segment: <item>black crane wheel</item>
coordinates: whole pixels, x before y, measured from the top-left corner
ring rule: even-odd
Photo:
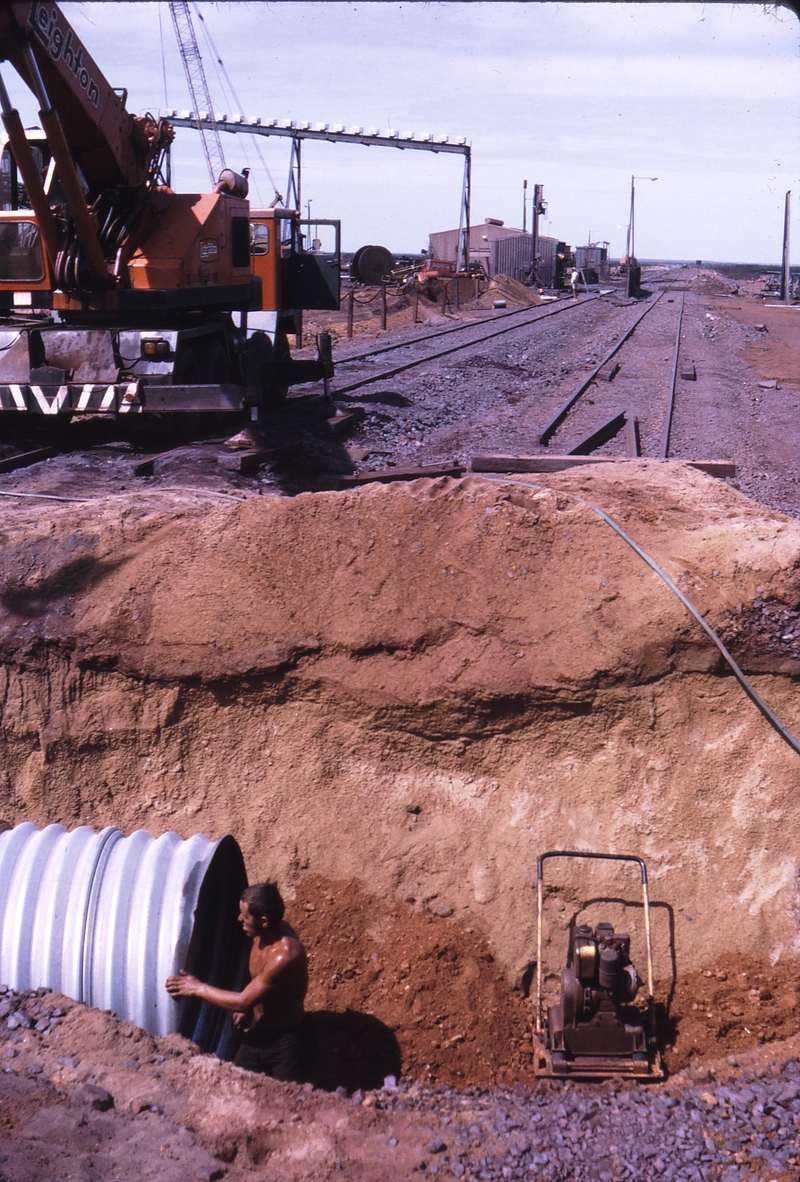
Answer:
[[[232,376],[230,364],[227,352],[221,341],[217,340],[211,340],[203,351],[203,367],[204,375],[203,380],[211,384],[226,384],[232,382]]]
[[[186,342],[180,346],[173,369],[172,382],[176,385],[193,385],[200,384],[203,380],[203,374],[200,361],[193,342]]]

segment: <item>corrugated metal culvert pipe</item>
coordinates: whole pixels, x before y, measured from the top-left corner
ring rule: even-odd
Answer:
[[[185,841],[172,831],[155,838],[142,829],[126,838],[118,828],[106,827],[98,833],[84,825],[70,832],[58,823],[42,829],[27,821],[0,833],[0,981],[17,990],[47,987],[98,1008],[111,1010],[153,1034],[181,1033],[206,1050],[228,1059],[233,1051],[230,1015],[193,997],[174,1002],[164,987],[165,978],[184,967],[204,980],[227,989],[240,989],[246,973],[248,944],[237,922],[239,898],[248,881],[239,844],[229,835],[214,843],[199,833]]]

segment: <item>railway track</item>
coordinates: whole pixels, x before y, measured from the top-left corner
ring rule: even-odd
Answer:
[[[671,453],[672,426],[678,407],[695,412],[692,387],[679,386],[679,377],[694,378],[694,370],[682,376],[682,328],[686,295],[666,281],[650,298],[633,306],[599,302],[586,318],[578,316],[550,329],[532,327],[545,316],[518,315],[494,332],[447,330],[445,349],[430,345],[420,357],[425,338],[395,343],[395,347],[414,346],[416,355],[396,366],[357,380],[359,386],[371,385],[412,366],[430,366],[425,377],[386,392],[366,394],[364,401],[386,405],[368,415],[361,446],[351,448],[355,462],[367,461],[364,468],[335,478],[325,487],[347,487],[373,480],[413,479],[415,475],[455,475],[457,471],[548,471],[587,462],[639,456],[666,457]],[[687,452],[685,447],[677,452],[690,463],[718,476],[734,476],[737,466],[702,447]],[[505,344],[500,332],[525,329]],[[393,456],[383,468],[368,457]],[[360,352],[352,361],[367,364],[371,357]],[[390,413],[389,406],[407,409]]]
[[[262,424],[263,438],[231,453],[221,438],[180,442],[169,451],[130,447],[105,454],[80,435],[53,450],[28,445],[21,455],[0,456],[2,486],[79,496],[98,483],[99,464],[120,480],[195,481],[245,494],[255,480],[289,494],[321,487],[343,487],[373,479],[412,479],[425,466],[426,473],[467,471],[542,471],[541,464],[595,453],[593,460],[620,455],[668,455],[680,365],[683,296],[666,289],[637,305],[611,304],[598,295],[545,307],[515,309],[487,322],[470,322],[390,342],[337,359],[338,376],[352,366],[356,373],[326,397],[318,391],[291,397]],[[412,370],[395,388],[356,392]],[[480,461],[526,459],[539,467],[476,463]],[[30,466],[31,476],[20,483],[13,472]],[[388,356],[390,365],[375,365],[376,358]],[[359,432],[345,444],[355,426]]]
[[[538,443],[566,455],[589,455],[625,431],[625,450],[628,455],[645,455],[666,458],[669,454],[680,360],[685,294],[681,293],[679,303],[669,297],[667,287],[640,312],[623,335],[558,408],[542,428]]]
[[[436,351],[427,351],[423,354],[409,359],[379,373],[372,372],[359,377],[343,386],[337,386],[329,391],[333,397],[339,398],[365,386],[388,379],[408,370],[474,347],[508,333],[532,326],[553,316],[562,314],[572,309],[582,308],[604,297],[600,294],[586,296],[577,302],[569,301],[545,308],[521,308],[504,313],[496,319],[513,319],[513,323],[505,324],[488,332],[481,330],[486,328],[486,324],[471,322],[416,337],[412,339],[378,347],[365,352],[348,356],[335,356],[337,371],[343,366],[367,364],[378,355],[399,350],[414,350],[421,346],[427,346],[432,339],[459,334],[459,341]]]

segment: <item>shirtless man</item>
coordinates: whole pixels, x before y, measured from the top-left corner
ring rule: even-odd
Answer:
[[[315,1033],[309,1017],[303,1009],[308,986],[308,970],[306,953],[296,934],[284,920],[284,904],[276,883],[267,882],[248,887],[241,896],[239,921],[252,943],[249,959],[250,982],[239,992],[223,990],[204,983],[182,970],[179,975],[167,979],[166,988],[173,998],[194,996],[233,1013],[233,1021],[240,1034],[241,1044],[234,1060],[235,1065],[285,1081],[305,1082],[317,1049]]]

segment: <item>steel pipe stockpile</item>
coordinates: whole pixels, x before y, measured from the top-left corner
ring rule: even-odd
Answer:
[[[28,822],[0,831],[0,981],[17,990],[46,987],[129,1020],[153,1034],[181,1033],[224,1058],[232,1052],[231,1016],[192,997],[176,1004],[163,988],[166,977],[183,967],[221,988],[240,988],[246,972],[247,942],[237,923],[239,895],[248,883],[241,851],[232,836],[213,842],[199,833],[185,841],[172,831],[155,838],[142,829],[126,838],[118,828],[108,827],[98,833],[84,825],[70,832],[57,823],[42,829]]]

